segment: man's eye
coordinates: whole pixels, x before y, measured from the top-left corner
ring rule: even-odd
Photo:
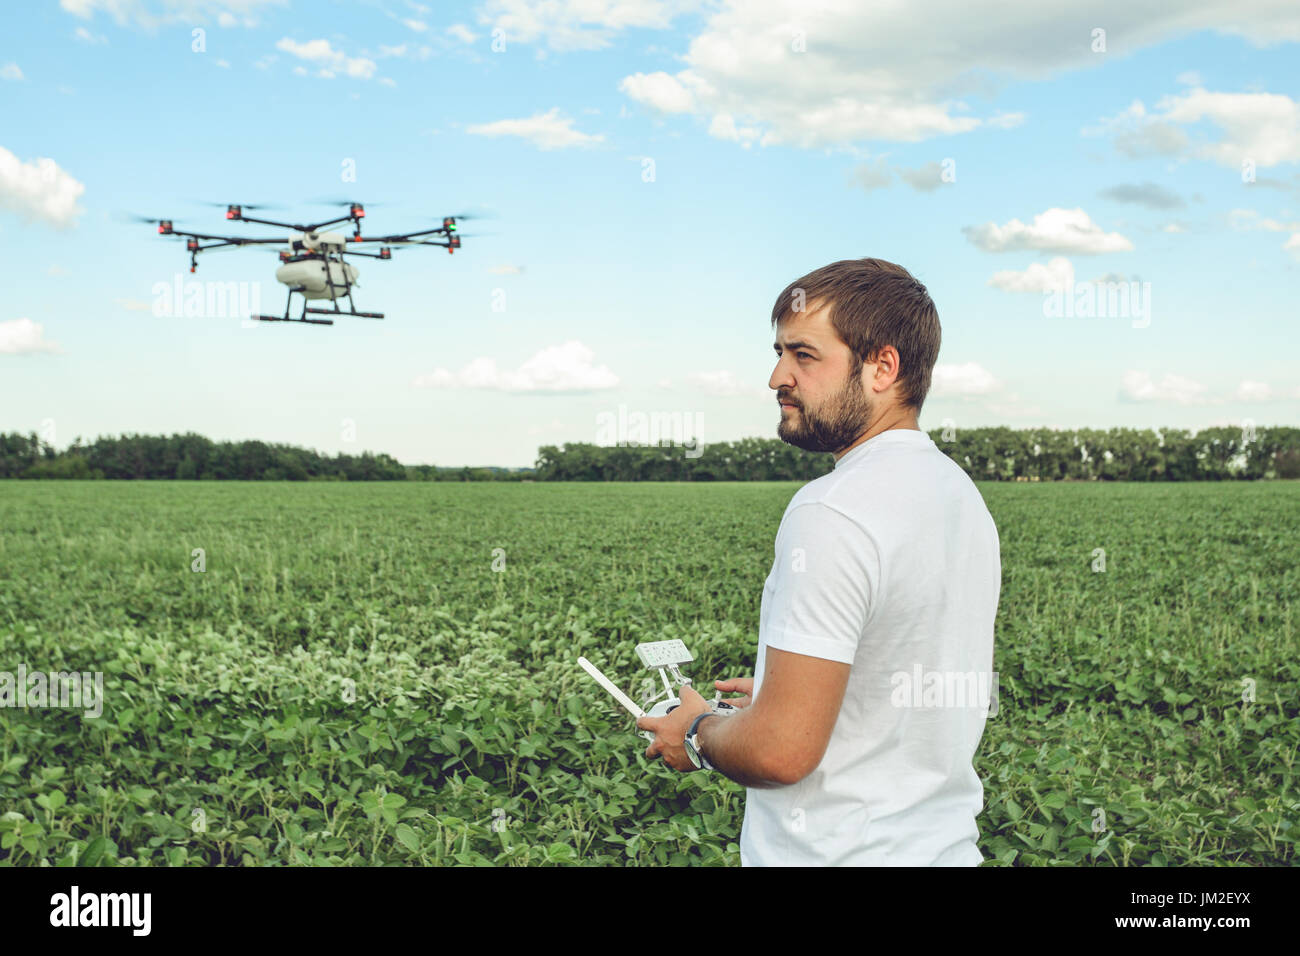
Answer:
[[[802,358],[806,357],[809,358],[813,357],[809,353],[803,352],[797,352],[798,357]]]

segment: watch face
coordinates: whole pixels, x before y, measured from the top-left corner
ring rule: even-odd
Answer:
[[[691,740],[688,737],[684,742],[684,747],[687,754],[693,765],[698,769],[702,767],[701,759],[696,749],[692,744]]]

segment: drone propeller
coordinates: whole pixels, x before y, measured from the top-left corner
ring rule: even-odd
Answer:
[[[166,220],[159,218],[148,217],[132,213],[123,212],[116,214],[115,218],[120,221],[138,223],[158,224],[164,222],[170,222],[173,220]]]
[[[165,236],[173,234],[173,227],[174,221],[170,219],[155,218],[124,212],[115,213],[115,218],[119,221],[135,223],[144,223],[156,225],[158,233]]]
[[[442,245],[444,242],[427,239],[409,239],[405,240],[395,239],[384,244],[393,245]],[[476,238],[497,234],[492,232],[482,232],[478,231],[468,232],[463,232],[457,229],[454,234],[457,238]]]
[[[315,205],[338,206],[351,207],[351,206],[374,207],[381,207],[389,204],[381,202],[363,202],[358,200],[346,199],[316,199],[309,201],[309,204]]]
[[[194,201],[198,204],[215,208],[226,208],[235,207],[250,210],[277,210],[286,208],[282,205],[276,204],[221,203],[205,201]]]
[[[449,218],[457,220],[466,220],[468,221],[498,218],[496,214],[490,211],[479,210],[463,213],[452,214]]]

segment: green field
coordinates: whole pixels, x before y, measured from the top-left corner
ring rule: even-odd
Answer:
[[[629,718],[573,663],[583,653],[632,691],[642,677],[632,649],[637,642],[681,637],[696,655],[695,680],[752,673],[760,600],[780,516],[798,484],[335,484],[0,481],[0,671],[103,671],[105,708],[97,720],[68,709],[0,708],[0,862],[8,864],[701,864],[736,865],[745,791],[715,774],[678,774],[646,762]],[[1002,694],[976,759],[987,802],[979,822],[986,865],[1296,865],[1300,666],[1300,482],[980,484],[1001,535],[1004,574],[994,653]],[[206,570],[192,571],[193,549],[204,549]],[[1105,572],[1093,571],[1095,548],[1105,549]]]

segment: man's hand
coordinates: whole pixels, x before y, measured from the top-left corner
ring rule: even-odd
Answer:
[[[681,772],[689,772],[697,769],[686,753],[684,746],[685,734],[696,717],[711,710],[709,704],[689,685],[683,685],[677,693],[681,704],[664,717],[653,718],[649,716],[638,718],[636,723],[637,729],[654,732],[656,736],[644,754],[648,758],[661,757],[666,765]]]
[[[724,701],[736,708],[743,708],[749,706],[752,701],[754,678],[734,678],[715,681],[715,688],[719,691],[725,693],[740,693],[746,696],[739,698],[729,698]]]

